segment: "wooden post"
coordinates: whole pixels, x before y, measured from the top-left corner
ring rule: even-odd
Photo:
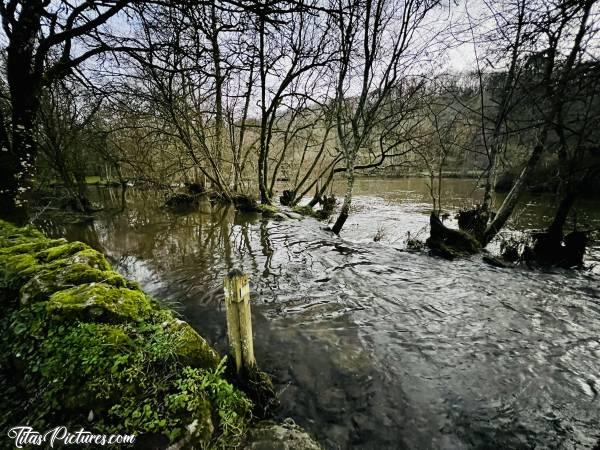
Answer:
[[[254,354],[251,317],[249,285],[247,276],[236,268],[229,272],[224,281],[224,287],[230,352],[234,358],[238,374],[242,368],[250,369],[256,365]]]

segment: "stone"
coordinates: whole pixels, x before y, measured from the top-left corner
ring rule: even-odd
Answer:
[[[174,351],[182,364],[200,368],[216,369],[221,359],[219,356],[199,334],[186,322],[178,319],[174,319],[163,324],[166,331],[176,335],[177,339]]]
[[[20,288],[20,300],[23,305],[30,303],[47,300],[53,294],[58,291],[65,290],[78,285],[92,283],[102,283],[117,287],[126,287],[132,289],[136,288],[135,283],[130,282],[116,272],[109,270],[101,270],[80,262],[74,262],[59,268],[49,268],[44,266]]]
[[[270,421],[265,421],[259,422],[253,426],[248,430],[245,444],[243,450],[321,450],[320,446],[316,441],[312,439],[308,433],[298,426],[291,419],[287,419],[281,424]]]
[[[103,283],[89,283],[54,293],[47,302],[46,309],[52,316],[58,316],[62,320],[69,318],[86,321],[88,320],[116,322],[129,321],[140,321],[148,317],[152,309],[151,303],[146,295],[140,291],[116,287]]]
[[[53,261],[66,258],[74,255],[82,251],[91,249],[89,246],[81,242],[68,242],[61,245],[51,247],[38,253],[37,257],[40,262],[48,263]]]

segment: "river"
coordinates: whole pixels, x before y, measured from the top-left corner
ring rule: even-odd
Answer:
[[[81,240],[104,252],[121,272],[140,282],[146,291],[168,302],[222,353],[227,347],[222,286],[224,274],[232,267],[239,267],[250,276],[256,353],[260,366],[271,374],[281,395],[280,417],[290,417],[310,431],[327,449],[399,449],[592,448],[600,438],[600,271],[593,265],[600,261],[600,247],[596,241],[588,253],[585,270],[532,270],[524,267],[505,269],[488,266],[479,255],[452,262],[405,250],[406,233],[426,238],[430,205],[425,179],[358,179],[352,214],[339,238],[322,229],[324,224],[310,218],[277,222],[202,202],[198,211],[180,216],[160,209],[161,200],[151,192],[131,189],[124,211],[109,208],[90,223],[68,224],[42,219],[38,223],[51,235]],[[547,225],[552,213],[553,199],[544,195],[525,198],[511,225],[514,232]],[[443,207],[452,211],[481,197],[472,180],[445,180]],[[600,200],[580,201],[577,218],[581,228],[600,228]],[[97,194],[107,206],[118,205],[118,194],[102,188]]]

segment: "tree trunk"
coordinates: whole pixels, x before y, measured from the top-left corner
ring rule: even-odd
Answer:
[[[564,232],[564,227],[566,220],[575,200],[575,196],[573,192],[568,192],[562,199],[558,207],[553,221],[546,231],[534,234],[534,243],[532,251],[532,255],[536,262],[543,265],[561,265],[567,267],[582,265],[587,241],[585,233],[574,231],[565,237]]]
[[[37,148],[34,136],[36,113],[39,105],[37,83],[24,81],[33,79],[28,75],[20,77],[13,72],[9,78],[11,91],[12,115],[12,144],[1,149],[2,157],[0,157],[0,210],[4,216],[20,222],[26,221],[27,213],[26,194],[29,189],[33,174],[34,164],[37,154]]]
[[[495,190],[497,162],[497,157],[499,150],[497,142],[492,142],[489,158],[489,168],[485,183],[484,190],[484,195],[481,209],[485,213],[491,211],[493,195]],[[496,140],[496,137],[492,138]]]
[[[309,207],[313,207],[320,202],[321,202],[326,191],[333,180],[334,174],[334,169],[332,168],[325,182],[319,187],[317,183],[315,194],[309,203]],[[299,196],[298,200],[301,198]]]
[[[25,210],[17,206],[16,202],[17,198],[19,185],[15,175],[18,171],[20,165],[18,156],[13,152],[8,144],[3,142],[0,151],[0,217],[22,224],[25,220]]]
[[[212,54],[214,67],[215,85],[215,151],[216,169],[220,172],[222,167],[223,135],[224,129],[223,106],[223,84],[224,78],[221,72],[221,56],[219,40],[219,32],[217,22],[216,8],[213,2],[211,9],[211,22],[212,28],[211,36]]]
[[[496,235],[505,224],[509,218],[517,204],[519,199],[526,187],[530,177],[540,158],[543,152],[547,134],[547,131],[544,129],[540,138],[540,142],[536,145],[532,152],[526,165],[494,217],[492,221],[486,228],[483,238],[482,246],[487,245]]]
[[[485,216],[486,224],[491,210],[496,181],[497,163],[499,153],[501,153],[503,145],[502,140],[504,124],[508,114],[517,76],[517,67],[519,59],[519,52],[521,48],[521,39],[525,16],[525,1],[522,1],[517,4],[519,12],[515,40],[513,47],[509,69],[503,85],[502,96],[497,114],[496,115],[489,153],[489,163],[485,186],[484,196],[481,211]],[[483,98],[482,96],[482,115],[483,113]]]
[[[36,38],[40,28],[41,14],[43,10],[42,1],[23,2],[18,22],[14,24],[6,55],[6,74],[11,100],[11,127],[12,143],[8,145],[8,136],[3,140],[0,159],[0,211],[3,216],[22,223],[27,219],[26,202],[23,195],[29,188],[37,152],[34,136],[35,122],[38,109],[41,86],[41,76],[33,71],[33,56]]]
[[[14,175],[17,171],[18,165],[18,157],[13,151],[8,130],[9,121],[5,116],[4,111],[0,108],[0,216],[4,218],[8,218],[14,214],[15,210],[15,201],[18,186],[17,181]]]
[[[259,18],[259,54],[260,76],[261,100],[261,117],[260,140],[260,145],[258,167],[258,171],[260,198],[262,204],[271,204],[271,200],[269,196],[267,185],[268,163],[267,130],[267,110],[266,106],[267,80],[265,65],[265,20],[262,14]]]
[[[431,249],[432,253],[447,259],[453,259],[460,256],[464,256],[477,253],[480,249],[479,242],[469,234],[463,231],[447,228],[441,221],[436,211],[432,211],[430,218],[430,236],[426,242],[427,246]]]
[[[564,226],[568,217],[570,211],[575,201],[575,193],[569,190],[563,198],[558,206],[554,219],[552,223],[548,228],[548,232],[554,234],[559,234],[562,239]]]
[[[347,181],[347,186],[346,191],[341,209],[336,221],[332,227],[332,231],[337,234],[341,231],[349,215],[352,198],[353,187],[354,181],[354,170],[353,166],[352,161],[348,165],[346,173]]]
[[[261,149],[261,154],[259,158],[259,166],[258,171],[259,183],[260,199],[262,204],[270,204],[271,202],[268,194],[268,190],[265,183],[263,175],[266,169],[263,158]]]

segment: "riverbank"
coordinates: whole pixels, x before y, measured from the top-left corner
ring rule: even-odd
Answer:
[[[0,220],[0,299],[1,319],[0,390],[4,393],[5,405],[0,421],[3,430],[26,424],[41,432],[62,425],[73,431],[82,428],[103,434],[136,434],[139,447],[165,448],[170,443],[183,441],[201,447],[237,447],[242,445],[252,417],[252,402],[226,379],[224,361],[210,345],[187,323],[142,291],[138,284],[125,278],[113,270],[103,255],[83,243],[47,238],[34,228],[19,228]]]

